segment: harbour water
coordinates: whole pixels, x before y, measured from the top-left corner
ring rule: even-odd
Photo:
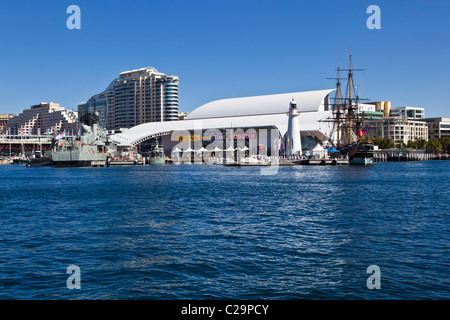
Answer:
[[[450,299],[449,259],[450,253],[450,161],[426,161],[422,162],[384,162],[368,167],[346,166],[298,166],[280,167],[277,175],[260,175],[261,167],[228,167],[213,165],[179,165],[94,168],[30,168],[20,165],[0,166],[1,187],[0,230],[0,299],[315,299]],[[81,268],[80,290],[67,288],[67,267],[73,264]],[[366,282],[369,276],[366,269],[373,264],[380,267],[380,289],[368,289]]]

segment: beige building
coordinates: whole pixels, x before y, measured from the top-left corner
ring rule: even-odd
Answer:
[[[391,108],[391,102],[389,101],[378,101],[374,102],[366,102],[365,104],[371,105],[375,105],[376,110],[373,111],[381,112],[383,113],[383,117],[388,117],[390,116]]]
[[[23,111],[18,115],[10,119],[4,129],[10,134],[19,135],[19,134],[30,135],[37,135],[39,129],[42,135],[48,130],[51,134],[61,133],[64,129],[68,134],[77,133],[78,120],[77,113],[72,110],[66,110],[58,104],[51,102],[41,102],[40,104],[31,106],[30,108]]]
[[[380,120],[372,121],[366,121],[368,128],[368,136],[372,136],[380,138],[386,138],[390,139],[394,141],[401,141],[406,144],[411,141],[422,139],[428,141],[428,125],[424,121],[416,120],[411,120],[406,118],[400,117],[388,117]]]

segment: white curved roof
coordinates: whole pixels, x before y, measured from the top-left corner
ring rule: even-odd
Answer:
[[[274,114],[285,113],[288,109],[290,101],[294,99],[300,112],[324,111],[323,106],[323,101],[326,95],[335,89],[322,90],[268,95],[217,100],[206,104],[194,110],[185,119],[185,120],[229,117],[240,116],[248,116]]]
[[[301,131],[318,130],[318,121],[328,116],[330,111],[324,111],[324,99],[333,89],[314,91],[280,94],[219,100],[208,103],[192,111],[185,120],[165,122],[149,122],[130,128],[122,133],[111,136],[113,140],[123,144],[137,144],[155,136],[169,134],[174,131],[181,130],[216,129],[229,128],[246,128],[273,127],[278,129],[283,136],[286,131],[288,120],[286,113],[289,109],[290,102],[294,99],[300,112],[299,120]]]

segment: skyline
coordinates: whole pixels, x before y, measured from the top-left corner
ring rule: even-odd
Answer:
[[[3,74],[0,87],[0,113],[18,113],[32,105],[45,101],[52,101],[75,111],[79,103],[104,90],[121,72],[144,67],[153,67],[163,73],[180,77],[179,96],[179,111],[189,112],[208,102],[228,98],[335,88],[334,79],[337,65],[346,69],[351,49],[354,67],[365,69],[355,74],[355,84],[360,85],[360,96],[371,101],[390,100],[393,107],[408,106],[425,108],[427,117],[450,117],[446,92],[450,85],[448,54],[450,47],[450,23],[445,14],[450,8],[450,3],[415,1],[401,1],[394,3],[386,1],[357,1],[306,3],[295,1],[231,1],[216,3],[209,1],[134,2],[114,1],[57,1],[3,3],[0,22],[3,48],[0,53],[0,63]],[[81,30],[70,30],[66,27],[67,7],[74,4],[81,8]],[[381,30],[369,30],[365,23],[370,16],[365,10],[373,3],[381,8]]]

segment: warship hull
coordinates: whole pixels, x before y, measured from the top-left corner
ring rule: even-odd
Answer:
[[[92,161],[86,160],[88,161],[53,161],[53,166],[56,167],[103,167],[108,165],[106,161]]]
[[[150,158],[149,161],[150,165],[158,165],[165,164],[165,162],[166,162],[164,157],[160,157],[162,158]]]
[[[100,167],[108,165],[106,153],[96,152],[94,148],[89,148],[89,146],[86,150],[66,151],[62,151],[52,152],[53,166],[58,167]]]

